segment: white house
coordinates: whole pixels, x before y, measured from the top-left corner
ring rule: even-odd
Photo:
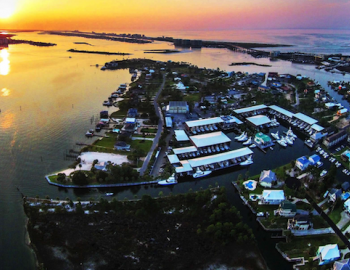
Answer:
[[[320,246],[316,254],[318,256],[319,260],[319,265],[324,265],[339,259],[340,257],[340,252],[337,244],[331,244],[324,246]]]
[[[347,212],[350,213],[350,199],[349,199],[344,203],[344,207]]]
[[[283,201],[285,200],[284,190],[264,190],[262,194],[261,201],[262,204],[269,204],[278,205]]]

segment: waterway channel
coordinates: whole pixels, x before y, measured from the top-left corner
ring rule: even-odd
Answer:
[[[25,218],[22,207],[22,201],[17,186],[25,195],[65,199],[67,197],[74,199],[78,197],[83,199],[98,198],[106,193],[96,190],[83,191],[62,189],[48,185],[44,176],[64,169],[73,161],[64,159],[65,153],[70,149],[79,150],[75,142],[92,142],[83,136],[86,131],[94,126],[94,120],[100,110],[104,109],[102,102],[122,83],[130,82],[131,77],[127,70],[109,71],[104,72],[94,66],[120,57],[97,55],[71,54],[66,51],[71,48],[80,48],[84,45],[75,45],[74,42],[86,42],[85,39],[39,35],[35,33],[19,33],[20,38],[38,41],[58,43],[55,47],[42,48],[25,45],[12,45],[5,51],[1,50],[0,67],[0,182],[1,186],[0,193],[0,261],[1,269],[34,269],[34,257],[25,243]],[[216,183],[227,188],[230,200],[241,212],[245,220],[252,228],[264,257],[271,269],[288,269],[288,265],[274,248],[274,240],[270,240],[270,234],[263,232],[245,206],[241,202],[230,183],[248,170],[250,176],[257,174],[264,169],[270,169],[285,164],[302,155],[310,155],[310,150],[299,139],[294,146],[283,149],[277,146],[266,154],[257,149],[254,150],[254,164],[246,169],[221,172],[204,179],[182,183],[170,188],[164,187],[160,188],[140,187],[129,189],[112,189],[118,199],[140,197],[146,193],[156,197],[161,190],[166,195],[170,193],[176,194],[207,187]],[[267,63],[269,59],[254,59],[247,55],[220,49],[203,49],[171,55],[152,55],[152,59],[164,61],[170,60],[190,62],[200,67],[219,68],[229,71],[260,72],[276,71],[280,73],[302,74],[315,79],[348,109],[349,105],[327,87],[327,80],[349,80],[349,75],[332,74],[317,70],[312,66],[297,65],[282,61],[270,62],[273,66],[268,68],[252,66],[232,67],[228,66],[232,61]],[[174,47],[166,43],[158,42],[154,44],[143,45],[93,40],[94,50],[129,52],[133,53],[132,57],[144,57],[143,49],[166,49]],[[237,142],[232,142],[232,150],[240,146]],[[228,134],[232,139],[236,135]]]

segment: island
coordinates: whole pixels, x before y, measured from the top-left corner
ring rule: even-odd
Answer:
[[[237,63],[232,63],[228,66],[234,66],[249,65],[253,65],[265,67],[271,67],[271,65],[264,64],[260,64],[252,62],[235,62]]]
[[[182,51],[177,50],[161,49],[158,50],[145,50],[144,53],[161,53],[165,54],[174,53],[178,53]]]
[[[121,56],[128,55],[132,55],[129,53],[113,52],[96,51],[79,50],[75,49],[71,49],[69,50],[68,51],[68,52],[79,53],[97,54],[110,55],[123,55]]]

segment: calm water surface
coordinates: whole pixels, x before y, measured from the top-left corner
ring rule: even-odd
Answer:
[[[163,49],[174,48],[171,44],[160,42],[144,45],[66,37],[42,35],[35,33],[20,33],[19,38],[38,41],[55,42],[57,46],[48,48],[25,45],[11,45],[8,49],[0,51],[0,182],[1,186],[0,193],[0,262],[1,269],[34,269],[34,258],[25,244],[25,218],[22,208],[22,200],[16,186],[27,196],[44,196],[48,195],[52,198],[80,197],[84,199],[97,198],[104,194],[93,191],[84,191],[60,190],[47,184],[44,175],[64,169],[72,162],[63,159],[64,154],[70,149],[78,149],[74,143],[89,141],[84,135],[86,130],[95,126],[91,118],[104,108],[101,103],[122,83],[129,83],[131,77],[127,70],[109,71],[104,72],[95,66],[121,57],[98,55],[67,53],[70,48],[132,53],[130,57],[145,57],[163,61],[169,60],[190,62],[200,67],[219,68],[229,71],[260,72],[276,71],[282,73],[300,74],[312,77],[327,89],[327,80],[349,80],[349,76],[332,74],[317,70],[312,66],[297,65],[282,61],[272,62],[273,67],[267,68],[253,66],[233,67],[228,66],[231,62],[246,61],[253,61],[261,63],[270,63],[268,59],[254,59],[247,55],[220,49],[185,50],[179,54],[143,54],[144,49]],[[196,191],[201,187],[205,188],[217,182],[226,186],[232,195],[231,200],[243,213],[245,219],[252,227],[265,257],[272,269],[286,264],[274,249],[274,243],[267,234],[263,233],[241,203],[230,184],[240,173],[245,174],[244,170],[215,175],[200,181],[185,182],[170,188],[139,188],[114,191],[120,199],[131,198],[136,194],[140,197],[144,194],[156,195],[162,190],[165,194],[186,192],[191,188]],[[254,163],[249,169],[250,175],[258,174],[262,169],[270,169],[289,162],[293,159],[311,152],[300,140],[292,149],[281,149],[277,147],[266,155],[255,149]],[[340,100],[345,106],[350,107],[335,93],[331,92],[334,97]],[[75,42],[88,42],[94,46],[73,44]],[[232,149],[242,146],[232,142]],[[236,135],[230,133],[231,139]]]

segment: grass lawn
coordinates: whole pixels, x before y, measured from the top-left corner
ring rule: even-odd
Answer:
[[[322,217],[318,215],[314,215],[312,218],[313,227],[314,229],[327,228],[329,227],[329,225]]]
[[[334,208],[334,210],[328,214],[328,215],[332,221],[336,224],[340,221],[341,217],[341,213],[343,210],[341,203],[338,207]]]
[[[114,112],[109,116],[112,118],[122,118],[126,117],[127,113],[127,110],[119,110],[115,112]]]
[[[267,228],[274,229],[278,228],[285,229],[287,228],[288,218],[277,216],[273,216],[273,209],[272,211],[272,215],[271,212],[269,217],[262,220],[263,225]]]
[[[340,249],[344,247],[344,245],[337,235],[333,234],[328,235],[312,236],[294,237],[291,241],[287,243],[281,242],[277,244],[280,249],[287,254],[291,258],[304,256],[306,260],[310,257],[316,256],[316,252],[319,246],[330,244],[338,244]]]
[[[309,211],[314,209],[313,208],[310,204],[300,201],[299,200],[296,204],[297,209]]]
[[[184,96],[183,99],[183,100],[188,102],[193,101],[193,102],[200,101],[200,93],[197,93],[193,94],[189,94]]]
[[[131,142],[131,148],[134,149],[139,149],[144,151],[146,155],[149,151],[153,143],[153,141],[148,140],[142,141],[144,140],[135,140]]]
[[[107,133],[109,134],[105,134],[109,137],[104,137],[100,139],[93,143],[94,146],[96,146],[108,148],[113,149],[118,136],[118,134],[112,133]]]
[[[156,136],[154,135],[149,135],[145,136],[141,135],[134,135],[131,137],[144,138],[153,138]]]
[[[141,132],[150,133],[157,133],[157,130],[159,129],[149,128],[143,128],[142,127]]]

